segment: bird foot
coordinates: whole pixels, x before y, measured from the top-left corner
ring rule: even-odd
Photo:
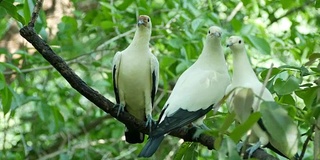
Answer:
[[[202,125],[198,126],[199,128],[206,131],[207,131],[211,129],[204,124],[200,124]]]
[[[261,143],[259,140],[257,143],[247,149],[246,152],[248,152],[248,158],[250,158],[252,156],[253,152],[257,150],[261,145]]]
[[[239,142],[236,146],[237,152],[240,153],[242,148],[244,144],[243,142]]]
[[[120,104],[116,104],[112,107],[118,107],[117,117],[118,115],[119,117],[120,112],[123,112],[124,110],[124,105]]]
[[[147,120],[145,124],[147,128],[148,127],[149,128],[149,132],[151,132],[152,128],[152,127],[155,123],[153,120],[151,115],[149,113],[147,116]]]
[[[201,133],[205,132],[203,131],[208,131],[211,129],[209,128],[204,124],[203,123],[200,125],[195,127],[197,128],[195,132],[192,137],[194,139],[198,139]]]

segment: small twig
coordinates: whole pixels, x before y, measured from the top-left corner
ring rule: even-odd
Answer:
[[[271,75],[271,73],[273,69],[273,63],[272,63],[265,78],[263,85],[259,94],[259,98],[260,97],[257,102],[255,108],[257,109],[259,107],[260,103],[260,101],[263,99],[261,98],[263,94],[265,89],[266,89],[266,86]]]
[[[35,7],[33,11],[31,20],[28,25],[30,27],[34,27],[34,25],[36,21],[37,17],[38,18],[40,10],[41,10],[43,2],[43,0],[38,0],[36,3]]]
[[[130,30],[121,34],[120,34],[117,36],[110,39],[99,46],[98,45],[97,50],[101,50],[111,43],[117,40],[130,34],[134,32],[135,30],[135,28],[134,28]]]
[[[308,130],[309,133],[303,145],[303,147],[300,155],[299,160],[302,160],[306,151],[308,144],[311,139],[312,134],[315,126],[313,125],[309,131]]]
[[[240,10],[243,6],[243,3],[241,2],[239,2],[236,7],[235,7],[227,18],[226,21],[229,22],[234,18],[234,17]]]
[[[49,66],[41,66],[36,68],[32,68],[22,69],[20,71],[10,70],[12,71],[7,71],[3,72],[4,75],[8,75],[20,73],[27,73],[37,71],[49,69],[55,68],[51,65],[47,65]],[[107,50],[105,49],[102,50],[97,50],[87,53],[86,53],[80,55],[67,60],[66,61],[66,62],[68,65],[76,63],[82,59],[87,57],[84,56],[87,56],[97,52],[101,52]]]

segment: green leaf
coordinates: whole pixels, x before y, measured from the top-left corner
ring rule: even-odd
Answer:
[[[31,20],[32,11],[31,7],[34,8],[34,4],[33,1],[28,0],[24,0],[23,11],[24,17],[27,23],[28,22]]]
[[[54,119],[54,125],[55,123],[54,128],[55,126],[54,130],[57,131],[61,130],[60,129],[60,126],[61,128],[64,121],[64,119],[59,109],[57,109],[59,108],[55,106],[51,106],[52,111]]]
[[[308,57],[309,61],[305,63],[307,64],[304,65],[308,66],[312,65],[317,59],[320,59],[320,53],[314,53],[312,54]]]
[[[234,111],[236,115],[236,118],[242,123],[247,120],[253,109],[254,94],[251,88],[238,88],[234,91],[235,93],[232,98],[233,98],[232,105]]]
[[[0,71],[0,90],[4,89],[4,88],[6,85],[6,81],[4,76]]]
[[[101,24],[102,28],[105,29],[109,29],[114,27],[116,25],[111,21],[102,21]]]
[[[203,19],[202,19],[197,18],[193,20],[191,24],[192,30],[195,31],[199,28],[199,26],[203,24],[204,20],[203,22]]]
[[[3,19],[7,14],[7,13],[5,9],[2,9],[2,7],[0,7],[0,19]]]
[[[262,115],[262,119],[263,123],[271,137],[269,140],[272,145],[284,154],[290,157],[290,158],[294,156],[294,154],[296,154],[298,150],[298,146],[299,138],[300,138],[297,126],[295,124],[292,119],[288,116],[287,111],[275,102],[263,102],[260,106],[260,111]]]
[[[235,113],[233,112],[229,114],[227,114],[227,115],[222,126],[221,127],[219,131],[221,132],[219,133],[225,133],[227,130],[231,125],[234,121],[235,115]]]
[[[266,55],[270,55],[271,51],[270,45],[269,44],[265,39],[258,37],[250,35],[247,36],[250,41],[256,49],[257,49],[262,53]]]
[[[189,160],[193,160],[197,159],[198,156],[197,147],[198,146],[197,143],[191,142],[184,142],[180,147],[178,151],[176,153],[174,157],[174,160],[183,160],[181,159]]]
[[[4,115],[5,115],[10,111],[12,100],[13,95],[12,94],[9,88],[8,87],[10,86],[5,86],[1,91],[1,101],[3,109]]]
[[[295,101],[292,96],[288,94],[288,95],[281,96],[279,100],[279,102],[292,105],[295,105]]]
[[[318,87],[312,87],[304,89],[296,91],[295,90],[295,94],[303,100],[306,106],[306,107],[311,108],[309,107],[313,106],[314,102],[316,99],[317,93],[320,88]]]
[[[278,78],[275,82],[274,86],[274,90],[277,94],[282,95],[284,95],[291,94],[291,93],[299,88],[300,81],[301,80],[291,75],[285,80],[284,80],[280,78]]]
[[[241,0],[245,7],[246,6],[249,4],[251,4],[251,0]]]
[[[316,1],[315,8],[320,8],[320,1]]]
[[[238,126],[230,133],[230,137],[235,143],[239,142],[239,141],[242,137],[244,135],[248,132],[251,128],[261,117],[261,113],[259,112],[256,112],[252,113],[246,121]]]
[[[292,7],[294,3],[294,1],[293,1],[289,3],[288,2],[287,0],[280,0],[281,6],[282,4],[283,9],[288,9]]]
[[[19,73],[21,73],[20,69],[16,66],[14,65],[13,64],[0,62],[0,65],[5,66],[7,68],[9,68]]]
[[[274,76],[280,73],[281,71],[283,71],[278,68],[272,68],[272,70],[269,78]],[[265,79],[268,73],[269,69],[270,68],[267,68],[263,70],[260,74],[261,78],[264,79]]]
[[[120,10],[124,10],[128,8],[134,1],[122,1],[124,2],[120,4],[117,8]]]
[[[172,47],[176,49],[180,49],[184,42],[183,41],[181,38],[173,38],[175,39],[170,39],[167,43]]]
[[[179,63],[176,68],[176,73],[181,73],[186,70],[189,66],[189,63],[187,61],[183,61]]]
[[[15,19],[20,22],[24,25],[25,25],[25,21],[23,17],[19,14],[17,9],[16,6],[15,6],[11,3],[5,0],[3,0],[2,2],[1,0],[0,7],[1,10],[2,6],[5,10],[6,8],[7,13]]]

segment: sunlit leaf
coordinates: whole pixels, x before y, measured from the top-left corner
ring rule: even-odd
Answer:
[[[3,6],[4,9],[6,9],[7,13],[15,19],[20,22],[24,25],[25,24],[25,20],[18,12],[16,6],[15,6],[11,3],[5,0],[4,0],[0,2],[0,10]]]
[[[317,95],[317,93],[319,89],[319,87],[312,87],[308,88],[300,90],[295,91],[295,94],[302,99],[303,99],[304,103],[305,103],[306,107],[311,107],[313,104]]]
[[[254,47],[258,49],[261,53],[269,55],[271,53],[271,49],[269,44],[265,39],[258,37],[250,35],[247,36],[249,40],[250,40]]]
[[[299,87],[300,81],[301,80],[293,76],[289,76],[288,78],[284,80],[279,78],[275,81],[274,88],[275,92],[280,95],[284,95],[289,94],[298,89]]]
[[[248,132],[255,123],[259,120],[261,116],[260,112],[255,112],[253,113],[252,113],[246,121],[238,126],[230,133],[230,137],[233,141],[237,143],[242,137],[243,136]]]

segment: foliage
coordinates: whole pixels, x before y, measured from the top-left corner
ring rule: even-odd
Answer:
[[[114,100],[111,75],[111,62],[114,54],[128,45],[133,36],[137,15],[146,14],[151,17],[153,26],[151,44],[152,50],[160,62],[160,83],[153,115],[157,119],[161,109],[169,95],[173,85],[181,73],[195,61],[201,52],[203,39],[209,26],[216,25],[224,28],[222,43],[224,46],[226,38],[232,35],[241,35],[247,43],[248,52],[255,70],[261,81],[265,81],[271,62],[275,65],[267,82],[267,86],[274,96],[276,101],[287,110],[290,116],[298,126],[301,134],[299,154],[308,136],[313,140],[313,130],[320,113],[320,97],[319,82],[320,69],[319,26],[320,22],[319,2],[308,0],[296,0],[289,3],[283,0],[277,1],[252,1],[248,0],[236,1],[198,1],[176,0],[166,1],[162,0],[148,1],[138,0],[128,1],[124,0],[112,1],[86,1],[72,0],[68,2],[52,2],[44,1],[44,7],[35,25],[37,33],[64,59],[85,82],[110,99]],[[17,32],[20,27],[30,21],[31,13],[35,4],[34,0],[0,0],[0,112],[0,159],[24,159],[28,158],[57,159],[129,159],[136,158],[143,145],[128,145],[123,139],[124,125],[104,113],[70,87],[62,77],[31,47],[26,42],[18,41]],[[239,137],[233,124],[224,120],[234,117],[228,113],[225,104],[216,114],[208,113],[205,123],[213,129],[209,133],[218,139],[215,147],[220,149],[211,151],[200,145],[192,143],[183,143],[176,138],[167,136],[153,158],[165,159],[163,158],[190,159],[224,158],[228,151],[231,158],[240,158],[234,151],[236,146],[229,135]],[[303,159],[313,159],[313,142],[309,142]],[[232,58],[230,50],[226,48],[226,57],[232,73]]]

